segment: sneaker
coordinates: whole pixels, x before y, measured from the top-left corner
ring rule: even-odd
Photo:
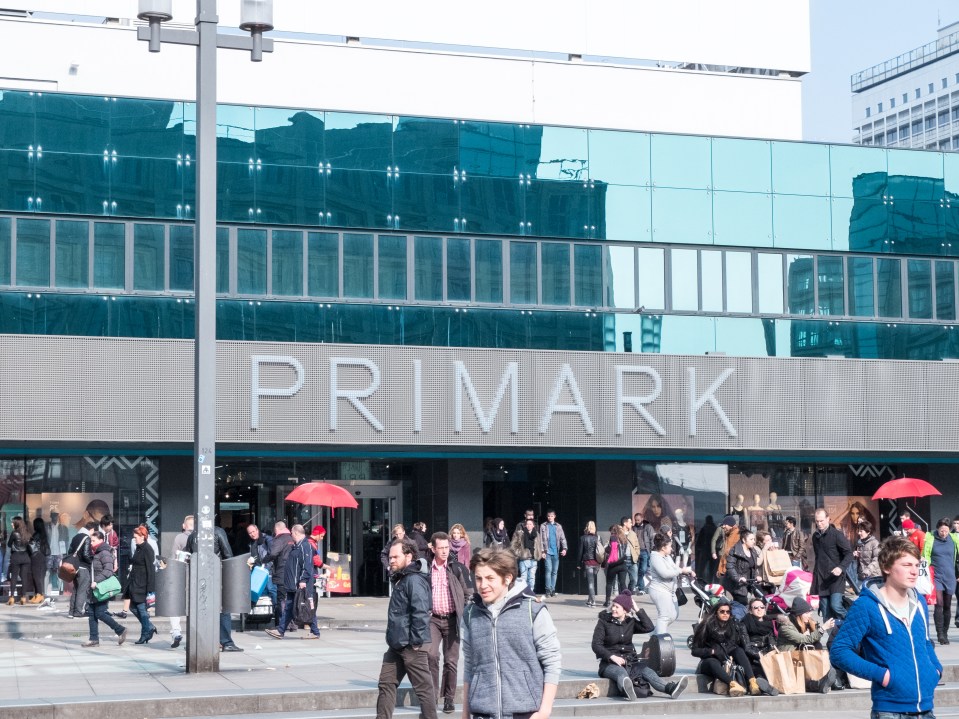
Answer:
[[[114,611],[113,616],[119,618],[124,619],[128,617],[128,613],[126,611],[122,610],[121,611],[115,612]]]
[[[230,643],[223,646],[222,651],[225,652],[243,652],[244,650],[233,643]]]
[[[682,676],[678,681],[667,684],[665,691],[670,697],[674,699],[680,696],[684,692],[688,685],[688,676]]]
[[[91,640],[81,644],[80,646],[86,648],[94,647],[98,647],[99,645],[99,641]]]
[[[127,637],[127,630],[125,627],[122,632],[118,635],[118,645],[122,645],[125,641]]]
[[[625,695],[627,700],[631,701],[635,701],[637,697],[635,692],[635,688],[630,677],[627,676],[622,678],[621,685],[622,690]]]
[[[265,632],[268,635],[276,639],[284,639],[284,634],[277,629],[272,628],[270,629],[266,629]]]
[[[455,711],[455,707],[453,701],[448,699],[444,701],[442,711],[446,714],[450,714]]]
[[[179,647],[182,641],[182,635],[176,635],[178,636],[174,637],[171,645],[171,648],[176,649]]]
[[[301,639],[306,640],[316,640],[320,639],[320,635],[316,634],[308,633],[308,634],[302,637],[301,638]]]

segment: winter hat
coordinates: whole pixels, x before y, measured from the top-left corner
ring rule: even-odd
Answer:
[[[813,611],[812,606],[806,600],[801,597],[796,597],[793,601],[790,611],[791,614],[798,616]]]
[[[616,596],[612,603],[618,604],[628,613],[633,611],[633,597],[628,591],[624,591]]]
[[[728,515],[723,519],[722,526],[735,527],[738,523],[737,517],[734,515]]]
[[[315,537],[321,535],[325,536],[326,532],[325,528],[320,525],[315,525],[311,532],[311,536]]]
[[[904,519],[902,522],[902,526],[903,530],[915,530],[915,523],[910,519]]]

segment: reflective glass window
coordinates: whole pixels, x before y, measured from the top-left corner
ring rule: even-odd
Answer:
[[[255,172],[255,151],[254,147],[255,129],[254,108],[249,106],[229,105],[218,104],[216,115],[217,155],[218,163],[240,163],[249,167],[251,173]]]
[[[448,238],[446,242],[447,262],[447,299],[451,301],[469,301],[471,297],[471,244],[469,239],[455,238]]]
[[[832,249],[830,202],[829,197],[798,196],[790,195],[773,195],[773,245],[778,248],[817,249]]]
[[[598,245],[574,245],[574,272],[575,276],[574,289],[576,306],[593,307],[593,308],[602,306],[602,284],[603,280],[602,263],[602,247]]]
[[[476,239],[475,244],[475,260],[476,264],[475,287],[475,302],[503,303],[503,256],[502,241]]]
[[[459,121],[460,169],[466,170],[469,177],[490,177],[511,178],[515,181],[520,175],[534,175],[540,156],[539,146],[541,141],[540,128],[516,124],[469,121]]]
[[[401,168],[403,173],[414,173],[437,174],[448,178],[458,165],[458,155],[460,127],[458,122],[444,119],[411,117],[396,117],[395,121],[392,141],[395,164]]]
[[[570,245],[566,243],[542,243],[541,247],[542,259],[542,303],[549,305],[570,305]]]
[[[814,278],[813,257],[809,255],[796,255],[790,254],[786,256],[788,289],[787,293],[788,303],[788,310],[790,314],[812,314],[814,310]]]
[[[660,248],[649,248],[641,247],[637,249],[639,294],[639,306],[651,309],[665,309],[665,267],[664,250]]]
[[[593,191],[591,223],[598,226],[592,237],[603,237],[618,241],[642,241],[649,242],[651,238],[651,209],[652,191],[647,187],[641,187],[606,185],[601,186],[597,183]]]
[[[534,126],[527,129],[527,135],[535,136],[538,130],[541,135],[538,164],[535,175],[540,180],[567,180],[580,181],[588,179],[588,148],[587,133],[586,129],[563,127],[538,127]]]
[[[772,195],[766,194],[735,192],[717,192],[712,193],[714,222],[714,239],[716,244],[731,246],[768,247],[772,245]]]
[[[901,261],[896,259],[877,258],[876,262],[877,278],[878,308],[880,317],[895,318],[902,317],[902,292]]]
[[[123,289],[125,285],[125,225],[121,223],[115,223],[95,222],[94,227],[94,287],[100,289]]]
[[[753,312],[752,293],[752,254],[745,252],[725,252],[726,272],[726,311],[732,313],[749,313]]]
[[[344,233],[343,238],[343,296],[353,298],[373,298],[373,236],[368,234]]]
[[[225,227],[217,227],[216,236],[216,292],[219,294],[226,294],[230,292],[230,251],[229,228]]]
[[[241,294],[264,295],[267,290],[267,230],[239,228],[237,232],[237,292]]]
[[[624,132],[590,129],[588,133],[589,151],[589,178],[613,185],[649,186],[649,168],[650,136],[644,133]]]
[[[944,186],[945,192],[954,195],[959,191],[959,155],[955,152],[943,153],[944,173]],[[959,150],[959,141],[954,136],[953,141],[953,146]],[[953,108],[953,112],[959,114],[959,104]],[[959,126],[959,116],[955,116],[954,122]]]
[[[398,163],[394,163],[392,150],[393,120],[392,116],[349,113],[327,112],[324,137],[324,149],[327,161],[333,169],[374,170],[386,173],[387,167],[398,167],[402,173],[405,169]]]
[[[911,259],[907,261],[908,313],[909,317],[921,319],[931,319],[933,315],[932,272],[931,262],[926,260]]]
[[[510,304],[536,304],[538,300],[537,295],[537,259],[536,244],[528,242],[510,242]]]
[[[273,230],[272,235],[271,260],[272,268],[272,294],[277,295],[299,296],[303,295],[303,234],[299,231]]]
[[[170,227],[170,290],[193,291],[194,287],[194,245],[193,236],[194,230],[193,226],[174,225]]]
[[[609,280],[607,305],[616,308],[631,309],[636,307],[636,297],[635,248],[620,246],[607,246],[608,256],[607,267],[609,274]]]
[[[908,176],[916,180],[942,180],[944,175],[943,153],[935,152],[921,152],[890,149],[888,153],[888,173],[890,177],[899,176]],[[924,199],[937,200],[942,197],[942,183],[925,183],[924,187],[933,192],[932,197],[917,197],[914,199]]]
[[[166,261],[165,252],[164,226],[159,224],[134,224],[134,290],[159,291],[164,290]]]
[[[443,299],[443,273],[442,240],[438,237],[415,237],[414,242],[414,260],[415,300],[438,301]]]
[[[695,311],[699,309],[698,285],[698,272],[697,251],[673,248],[670,253],[672,309],[679,311]]]
[[[84,221],[71,221],[57,220],[56,225],[56,278],[55,287],[84,288],[89,286],[89,223]]]
[[[51,224],[49,220],[18,219],[16,226],[17,235],[16,250],[16,278],[18,286],[50,287],[50,238]]]
[[[722,251],[702,250],[700,254],[701,271],[700,278],[701,307],[703,311],[714,312],[723,312],[723,276]]]
[[[864,257],[849,257],[847,263],[849,315],[860,317],[875,317],[874,294],[873,260]]]
[[[656,187],[703,189],[709,188],[712,184],[711,173],[711,155],[710,138],[679,135],[667,135],[653,134],[651,138],[651,183]]]
[[[378,240],[378,295],[380,299],[406,300],[408,296],[407,289],[407,236],[393,236],[379,235]]]
[[[652,191],[652,214],[653,240],[658,243],[712,244],[712,194],[704,190],[664,189],[657,187]]]
[[[936,318],[944,320],[955,320],[956,316],[955,287],[955,263],[950,261],[936,261],[935,265],[936,297]]]
[[[766,193],[770,191],[771,172],[770,157],[770,145],[769,141],[720,138],[714,138],[712,144],[712,186],[718,190],[757,193]]]
[[[339,297],[339,235],[331,233],[309,232],[308,237],[308,256],[307,260],[308,282],[308,292],[310,296],[319,297]]]
[[[294,165],[317,168],[324,158],[323,145],[324,129],[324,112],[295,109],[269,108],[256,107],[254,111],[256,158],[264,164],[277,165]]]
[[[768,253],[758,253],[757,258],[757,273],[758,309],[761,314],[783,314],[784,304],[783,255]]]
[[[843,258],[838,256],[819,255],[817,259],[818,305],[818,313],[825,315],[845,315],[844,300],[844,283]]]
[[[772,162],[772,192],[779,194],[828,196],[830,189],[829,145],[794,142],[772,142],[771,146]]]
[[[887,154],[886,150],[842,145],[833,145],[828,147],[830,152],[831,192],[834,197],[856,197],[877,196],[882,194],[881,188],[887,171]]]
[[[11,258],[11,236],[12,220],[8,217],[0,217],[0,285],[10,285]]]

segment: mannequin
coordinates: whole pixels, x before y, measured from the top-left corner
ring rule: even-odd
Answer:
[[[672,529],[674,554],[676,562],[680,569],[690,566],[691,555],[694,538],[694,531],[692,526],[686,522],[683,509],[679,508],[674,511],[674,520]]]

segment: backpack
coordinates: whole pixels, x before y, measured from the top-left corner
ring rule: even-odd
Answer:
[[[609,564],[613,564],[619,561],[619,542],[612,538],[609,547],[609,556],[608,560]]]
[[[597,532],[596,536],[595,555],[595,560],[601,564],[605,561],[606,546],[602,542],[601,536]]]

